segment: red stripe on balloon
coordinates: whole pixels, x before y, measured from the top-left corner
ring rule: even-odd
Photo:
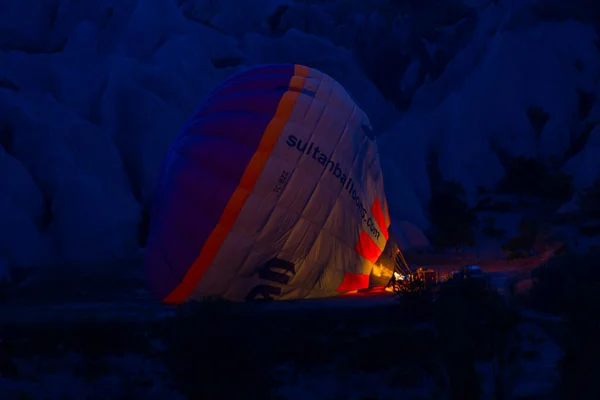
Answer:
[[[391,223],[391,219],[389,213],[389,209],[388,204],[386,199],[384,197],[384,209],[386,220],[386,221],[388,228]]]
[[[383,235],[386,240],[389,238],[388,228],[386,223],[384,213],[382,209],[380,200],[377,195],[371,207],[371,212]]]
[[[375,263],[383,251],[378,246],[375,242],[365,231],[361,231],[358,241],[356,245],[355,250],[359,255],[372,262]]]
[[[342,283],[336,291],[339,292],[344,292],[363,289],[369,287],[370,275],[352,273],[346,272]]]

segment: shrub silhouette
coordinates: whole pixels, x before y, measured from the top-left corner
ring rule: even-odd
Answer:
[[[271,398],[271,391],[277,382],[269,372],[270,365],[266,342],[267,338],[262,333],[264,324],[257,320],[251,325],[248,315],[243,317],[236,312],[228,302],[206,300],[186,308],[182,308],[178,316],[166,324],[164,335],[167,350],[164,355],[166,367],[178,390],[190,398],[206,399],[231,398]],[[250,391],[255,397],[249,396]]]
[[[441,248],[453,247],[457,251],[461,245],[475,245],[474,229],[477,219],[475,213],[469,207],[465,199],[465,191],[461,184],[457,182],[442,182],[433,190],[429,205],[429,216],[431,224],[430,235],[432,242],[436,247]]]
[[[598,178],[591,187],[583,191],[580,197],[580,205],[582,212],[592,218],[600,218],[600,178]]]
[[[593,225],[580,226],[579,229],[579,233],[583,236],[590,237],[599,236],[600,234],[600,224],[591,224]]]
[[[513,330],[518,321],[517,313],[506,305],[503,299],[495,290],[486,288],[471,280],[452,280],[442,285],[436,302],[435,317],[435,323],[441,349],[450,380],[450,398],[455,399],[481,399],[480,378],[475,368],[475,362],[482,361],[497,360],[498,365],[502,368],[510,361],[505,358],[508,337],[509,333]]]
[[[553,171],[546,167],[539,161],[535,159],[523,157],[509,159],[506,163],[506,172],[505,176],[499,183],[497,188],[498,192],[508,194],[516,194],[520,196],[531,196],[549,200],[566,201],[572,197],[573,193],[572,179],[569,175],[559,172]]]
[[[539,233],[540,229],[539,221],[529,218],[522,218],[519,224],[519,232],[517,236],[509,239],[507,243],[502,246],[502,249],[510,252],[508,259],[523,258],[530,256]]]
[[[533,272],[534,283],[531,291],[532,303],[536,308],[564,315],[567,319],[564,341],[564,356],[559,365],[561,371],[564,398],[600,398],[600,389],[595,381],[600,374],[600,327],[596,319],[600,312],[600,268],[600,253],[595,251],[581,256],[568,251]]]
[[[484,225],[482,229],[482,233],[491,238],[502,238],[506,233],[504,230],[495,228],[495,220],[491,217],[484,219]]]

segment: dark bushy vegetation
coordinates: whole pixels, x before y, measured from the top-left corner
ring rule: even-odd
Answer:
[[[493,238],[500,238],[505,237],[506,233],[503,229],[499,229],[495,228],[495,223],[494,218],[490,217],[484,220],[484,223],[481,231],[484,234],[488,237]]]
[[[469,208],[468,204],[465,198],[465,191],[461,184],[456,182],[442,182],[433,189],[429,205],[429,217],[431,224],[429,235],[433,245],[439,248],[444,248],[451,247],[458,251],[462,245],[475,245],[474,228],[477,222],[477,217],[473,210]]]
[[[475,369],[475,362],[495,360],[500,369],[504,369],[510,361],[506,357],[506,348],[509,335],[516,326],[518,319],[517,313],[506,305],[502,298],[495,290],[491,290],[480,285],[476,281],[464,280],[453,280],[443,285],[435,304],[435,323],[445,363],[450,379],[450,385],[449,389],[452,399],[481,399],[480,379]]]
[[[499,183],[497,188],[498,192],[508,194],[516,194],[520,196],[530,196],[548,200],[567,201],[573,196],[572,178],[570,176],[560,172],[554,171],[544,165],[536,159],[521,157],[516,158],[508,159],[505,163],[506,171],[506,175]]]
[[[295,384],[300,374],[317,372],[322,367],[332,365],[336,374],[360,372],[381,374],[389,379],[389,385],[406,387],[422,385],[427,374],[434,376],[441,386],[445,385],[437,342],[432,329],[415,329],[414,322],[423,320],[423,315],[433,315],[431,302],[421,301],[411,305],[409,312],[402,304],[360,312],[340,309],[336,314],[326,310],[286,311],[276,312],[254,311],[251,307],[213,303],[202,304],[190,311],[183,313],[170,323],[167,329],[167,348],[166,357],[168,368],[178,388],[190,398],[207,399],[237,398],[242,399],[275,399],[274,389],[283,384]],[[361,332],[366,328],[370,330],[368,334]],[[285,372],[277,371],[283,367]]]
[[[0,327],[0,372],[3,378],[20,379],[19,358],[52,357],[75,353],[83,355],[83,360],[76,374],[90,383],[111,372],[106,356],[135,353],[164,363],[170,384],[189,399],[276,399],[275,389],[282,384],[295,384],[302,373],[319,373],[321,367],[330,366],[335,374],[362,372],[382,375],[393,386],[404,387],[430,385],[425,379],[432,378],[438,391],[451,394],[451,399],[461,400],[480,399],[480,377],[475,368],[476,361],[495,359],[502,363],[506,338],[516,319],[496,292],[464,282],[443,285],[435,302],[430,292],[405,298],[396,305],[359,311],[352,309],[326,310],[267,311],[250,305],[233,304],[221,301],[207,301],[181,308],[177,316],[153,323],[99,322],[81,322],[75,325],[64,326],[60,324]],[[130,398],[144,398],[143,389],[131,388]],[[162,385],[162,381],[134,383],[147,387]]]
[[[266,332],[265,321],[256,320],[252,324],[249,318],[238,314],[232,304],[222,301],[205,301],[190,307],[182,308],[179,315],[165,324],[164,338],[167,350],[164,355],[167,368],[179,390],[192,399],[214,399],[227,398],[268,399],[272,398],[272,390],[278,383],[274,376],[268,372],[273,365],[271,359],[279,349],[270,345],[271,335]]]
[[[481,196],[483,196],[473,208],[473,211],[478,212],[487,212],[504,213],[508,213],[512,211],[516,206],[507,201],[494,201],[494,199],[486,194]]]
[[[565,316],[567,320],[563,337],[565,354],[560,366],[563,382],[563,399],[593,399],[600,398],[600,389],[597,384],[597,380],[600,375],[600,326],[597,321],[600,314],[600,253],[596,252],[580,255],[566,252],[533,272],[534,283],[531,295],[532,304],[537,308]]]
[[[128,354],[141,354],[150,359],[158,357],[151,343],[153,330],[151,326],[142,326],[121,321],[103,322],[82,321],[77,323],[63,324],[5,324],[0,326],[0,378],[20,381],[32,379],[32,372],[40,375],[61,373],[73,375],[97,389],[96,382],[113,371],[108,356],[119,357]],[[128,384],[123,389],[123,398],[143,398],[149,389],[160,382],[152,382],[148,376],[142,381],[133,376],[122,376],[123,382]],[[73,365],[68,356],[79,355],[80,359]],[[35,370],[31,371],[26,362],[34,365]],[[70,388],[58,388],[68,393]],[[70,395],[60,398],[72,398]],[[22,398],[30,398],[23,394]]]
[[[507,349],[509,336],[514,330],[519,320],[516,310],[508,306],[500,295],[494,290],[482,285],[477,280],[461,279],[454,279],[442,284],[434,302],[424,300],[428,298],[427,291],[400,293],[400,297],[404,306],[402,319],[421,322],[425,319],[432,322],[436,334],[435,339],[430,345],[435,349],[434,357],[440,359],[446,372],[445,379],[438,383],[440,390],[449,395],[451,400],[474,400],[482,398],[481,382],[482,378],[476,370],[476,362],[494,361],[497,368],[498,378],[513,360],[509,359]],[[499,393],[504,387],[503,382],[498,381],[497,389]]]
[[[584,190],[580,197],[581,201],[581,210],[587,215],[591,218],[600,218],[600,178],[594,182],[591,188]]]
[[[597,224],[584,225],[579,227],[579,233],[583,236],[589,237],[600,236],[600,223],[595,223]]]
[[[524,258],[531,256],[532,251],[540,230],[540,222],[531,218],[522,218],[519,224],[519,231],[518,235],[508,240],[502,247],[502,249],[509,252],[507,258],[511,259]]]

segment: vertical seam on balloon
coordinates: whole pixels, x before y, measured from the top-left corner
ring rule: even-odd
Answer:
[[[318,127],[321,122],[322,118],[326,113],[325,109],[328,105],[328,101],[322,101],[314,97],[313,101],[318,102],[322,102],[324,106],[324,110],[319,117],[311,135],[308,139],[310,143],[314,137]],[[334,152],[344,136],[347,132],[348,125],[347,122],[344,126],[342,133],[338,139],[333,149]],[[321,173],[317,184],[311,193],[306,204],[308,204],[312,198],[320,181],[325,173],[325,168]],[[328,77],[332,84],[328,99],[329,100],[335,91],[336,87],[334,79]],[[356,112],[357,108],[356,104],[352,101],[353,108],[350,114],[351,118]],[[321,79],[318,80],[317,92],[321,88],[321,84],[325,82]],[[298,219],[304,219],[310,222],[312,222],[305,217],[300,213]],[[308,252],[310,252],[316,241],[316,238],[311,244]],[[289,242],[291,235],[290,235],[283,244],[285,246]],[[320,278],[323,271],[321,271],[317,276],[317,283]],[[320,73],[320,78],[327,75]],[[343,186],[338,193],[338,198],[343,188]],[[306,85],[308,79],[304,81]],[[304,117],[306,116],[306,110]],[[293,170],[291,176],[293,176]],[[288,186],[286,186],[285,191]],[[294,285],[288,284],[290,286]]]
[[[297,169],[298,168],[294,168],[291,173],[288,179],[288,182],[290,182],[295,173]],[[282,248],[286,246],[290,240],[291,234],[290,234],[283,244]],[[289,187],[288,183],[283,189],[281,195],[282,196],[284,195]],[[319,90],[323,81],[320,79],[316,90],[315,93]],[[324,114],[326,112],[322,111],[324,112],[320,115],[318,120],[317,121],[317,125],[320,120]],[[309,138],[308,140],[311,141],[314,135],[314,129],[313,132]],[[302,212],[298,214],[298,220],[302,218]],[[316,101],[316,98],[312,98],[314,99],[310,102]],[[306,116],[306,111],[303,117],[304,119]],[[300,156],[300,160],[302,157],[304,156]],[[310,109],[310,104],[309,107]]]
[[[259,145],[246,168],[235,191],[230,198],[217,224],[202,247],[200,253],[181,281],[162,302],[168,304],[177,304],[185,302],[195,289],[205,273],[211,265],[224,241],[230,232],[250,193],[251,189],[258,179],[270,154],[274,148],[284,127],[294,108],[300,93],[289,90],[282,95],[275,114],[266,129]],[[299,68],[297,72],[307,75],[307,70]],[[295,77],[291,77],[290,84],[291,85]]]
[[[335,234],[330,230],[324,228],[327,224],[333,213],[330,213],[324,222],[321,232],[327,232],[333,237],[340,241],[344,245],[346,244]],[[348,122],[347,121],[341,134],[339,139],[334,148],[333,154],[343,139],[350,131]],[[339,202],[343,191],[345,186],[345,183],[340,189],[337,195],[333,208],[335,208]],[[352,117],[359,109],[356,103],[353,102],[353,107],[349,117],[349,121]],[[355,154],[355,155],[350,168],[350,172],[354,170],[354,165],[360,153],[360,151]],[[325,271],[325,265],[320,269],[317,281],[318,283],[320,281]],[[309,253],[316,242],[316,238],[309,250]]]
[[[308,74],[308,68],[297,64],[297,69],[295,69],[294,75],[289,79],[288,86],[288,91],[296,91],[291,89],[302,89],[306,81]],[[240,271],[250,256],[252,252],[248,252],[236,269],[235,274],[236,276],[240,274]],[[291,121],[291,117],[295,108],[296,102],[293,107],[288,118],[282,128],[280,134]],[[262,231],[270,219],[273,214],[275,207],[274,207],[269,214],[265,222],[258,232]],[[296,101],[299,99],[302,94],[301,92],[298,92],[299,95],[297,96]],[[252,194],[254,186],[249,192],[248,197]],[[258,179],[262,173],[262,171],[258,175]],[[265,166],[268,161],[268,157]],[[279,136],[277,140],[279,140]],[[259,235],[260,238],[260,232]]]
[[[345,246],[345,242],[329,229],[325,229],[325,226],[331,217],[332,213],[331,212],[326,219],[321,230],[323,232],[327,231],[330,235],[341,242]],[[346,122],[341,135],[333,150],[333,154],[339,145],[342,140],[348,133],[350,131],[348,122]],[[354,102],[352,102],[353,106],[352,110],[348,119],[350,121],[360,107]],[[360,151],[355,154],[352,162],[350,167],[350,171],[353,171],[357,160],[360,153]],[[334,204],[334,209],[340,201],[340,196],[344,188],[343,184],[339,191]],[[317,278],[317,282],[319,282],[325,270],[324,266],[320,270]],[[310,247],[309,252],[310,252],[316,241],[316,238]],[[346,247],[352,248],[350,245]]]
[[[327,103],[329,102],[325,101],[324,100],[324,105],[322,113],[319,116],[315,125],[315,127],[312,132],[308,139],[307,143],[312,141],[314,137],[317,130],[316,128],[317,128],[326,112]],[[309,202],[313,195],[315,190],[323,176],[325,172],[324,168],[317,182],[317,184],[309,196],[309,197],[306,204]],[[329,100],[334,92],[335,87],[333,84],[332,86],[328,96],[328,100]],[[320,88],[322,83],[324,83],[322,79],[320,79],[317,88],[316,92],[318,92],[319,88]],[[292,235],[290,234],[284,243],[282,247],[286,247],[284,246],[289,242],[290,238]],[[308,220],[307,218],[303,217],[302,211],[299,215],[298,220],[303,219]],[[288,286],[293,286],[292,282],[294,278],[292,276],[292,278],[288,284]],[[294,170],[290,176],[290,180],[296,170],[295,168]],[[315,96],[315,98],[311,101],[311,105],[313,101],[318,101]],[[286,185],[286,186],[287,187],[282,190],[285,191],[289,185]],[[306,111],[303,117],[304,119],[306,116]],[[337,144],[336,142],[336,147],[339,142],[339,140]],[[282,195],[283,197],[283,193],[282,191]],[[309,251],[310,253],[310,249],[309,247]],[[305,235],[303,236],[306,236],[306,232]],[[309,222],[311,222],[310,219]],[[310,104],[309,107],[310,109]],[[335,146],[334,149],[335,151]],[[302,155],[301,158],[303,157]],[[314,240],[313,243],[314,245]],[[298,272],[297,270],[296,273]]]
[[[359,150],[354,157],[350,170],[352,171],[355,169],[358,158],[361,153],[361,149],[362,147],[365,143],[367,139],[366,136],[364,137],[361,144],[359,147]],[[362,225],[364,221],[363,222],[362,217],[359,221],[360,227],[359,236],[360,238],[360,233],[363,230]],[[345,272],[343,270],[341,271],[345,273],[344,274],[342,277],[342,281],[338,287],[338,288],[343,285],[345,277],[347,271]],[[355,248],[351,245],[346,246],[352,250],[355,255],[356,253]],[[360,109],[358,105],[355,103],[355,110]],[[340,200],[341,197],[339,195],[337,200],[336,201],[336,205]],[[357,254],[359,257],[360,258],[360,254]],[[337,288],[336,291],[337,293]]]
[[[359,149],[355,155],[350,166],[350,170],[352,171],[355,169],[356,163],[360,154],[361,154],[361,150],[365,143],[367,138],[365,136],[359,146]],[[359,110],[364,113],[364,112],[351,96],[349,96],[354,106],[353,105],[353,110],[351,114],[351,117],[355,114],[357,110]],[[360,221],[362,227],[362,218]],[[342,88],[345,92],[345,90],[342,85]],[[348,247],[352,248],[351,244]],[[339,195],[338,197],[338,202],[339,200]],[[347,129],[347,125],[346,123],[346,127]]]
[[[369,261],[367,258],[362,255],[357,251],[356,252],[356,247],[358,243],[360,240],[361,235],[364,231],[364,229],[362,226],[363,221],[361,219],[361,226],[358,239],[354,246],[353,250],[358,256],[363,258]],[[367,146],[369,145],[368,138],[365,136],[361,145],[359,152],[356,153],[355,159],[353,163],[352,168],[353,170],[355,167],[354,163],[355,164],[358,158],[358,155],[361,154],[362,147],[366,144]],[[342,283],[343,285],[343,280]]]
[[[328,102],[331,98],[335,90],[335,85],[331,84],[331,89],[328,96],[328,101],[325,101],[322,113],[319,116],[317,120],[312,133],[308,139],[308,142],[312,142],[313,139],[323,118],[327,111]],[[311,192],[306,202],[303,209],[309,204],[315,193],[324,175],[325,176],[326,166],[322,171],[318,178],[317,183]],[[342,133],[338,139],[332,151],[332,155],[334,153],[342,138],[344,134],[345,129],[342,129]],[[313,247],[316,242],[319,235],[318,234],[308,247],[307,251],[307,255],[311,252]],[[304,216],[304,212],[299,214],[299,219],[303,219],[308,221],[312,224],[315,224]],[[316,282],[318,282],[320,277],[323,273],[319,273],[316,278]],[[323,82],[322,78],[319,82],[318,90]]]
[[[318,79],[318,83],[317,87],[315,91],[315,95],[313,99],[312,101],[311,99],[311,105],[313,101],[318,101],[317,96],[317,94],[320,88],[322,83],[324,82],[322,74],[321,74]],[[306,116],[310,107],[308,107],[305,111],[303,117],[304,118],[306,118]],[[308,79],[307,80],[308,82]]]
[[[272,209],[263,225],[258,231],[259,232],[257,241],[259,240],[262,234],[263,229],[267,225],[271,218],[277,205],[277,201],[273,209]],[[240,271],[250,256],[251,252],[244,257],[242,261],[237,268],[236,275],[239,275]],[[280,197],[284,194],[289,185],[285,185],[285,186],[282,190]],[[288,182],[290,181],[295,171],[295,168],[290,174],[288,178]],[[290,237],[284,242],[282,248],[286,245]],[[292,82],[295,76],[290,79],[290,87],[292,84]],[[306,81],[306,77],[304,75],[304,79],[304,84]],[[289,119],[286,124],[293,121]],[[305,72],[308,77],[308,71]],[[280,252],[276,254],[280,256]],[[301,95],[303,93],[298,93]],[[298,95],[298,100],[300,97]],[[290,116],[291,119],[291,113]]]
[[[315,238],[309,246],[307,254],[309,254],[313,249],[319,237],[322,233],[326,231],[325,227],[331,215],[331,211],[321,226],[320,232]],[[332,152],[332,156],[335,152],[335,151],[348,131],[348,124],[346,123],[343,128],[340,136],[334,146]],[[306,205],[308,205],[314,196],[316,190],[320,183],[322,178],[325,173],[326,167],[322,171],[319,181],[316,186],[313,190],[307,201]],[[325,270],[326,265],[322,265],[316,277],[315,284],[320,282],[322,276]],[[336,200],[332,208],[333,209],[337,203],[341,193],[344,189],[344,185],[342,185],[338,193],[337,192]],[[350,114],[351,117],[356,110],[356,106],[357,105],[353,104],[353,108]],[[331,236],[339,240],[336,235],[332,234],[330,230],[329,232]],[[301,214],[300,218],[303,218]]]
[[[290,182],[292,177],[293,177],[295,172],[296,172],[297,168],[294,168],[294,169],[291,173],[288,179],[288,182]],[[283,188],[283,189],[280,197],[284,195],[289,186],[289,184]],[[308,139],[309,143],[313,138],[315,134],[315,128],[312,133]],[[325,112],[324,110],[323,112],[319,117],[317,121],[317,126]],[[317,92],[321,86],[322,81],[320,80],[319,79],[319,84],[317,87]],[[301,218],[303,213],[299,213],[299,218]],[[305,111],[305,113],[303,117],[304,119],[306,116],[306,112],[308,111]],[[287,243],[287,239],[285,243],[284,241],[284,247]],[[314,99],[310,101],[312,105],[312,102],[316,99]],[[299,157],[302,159],[303,155]],[[310,104],[309,107],[307,108],[310,108]],[[270,214],[269,219],[271,216]]]
[[[344,135],[348,134],[349,130],[349,126],[346,122],[343,132],[334,149],[335,150],[341,141],[344,137]],[[350,171],[352,171],[358,158],[360,151],[355,154],[355,155],[350,166]],[[353,108],[350,114],[350,119],[360,108],[354,102],[353,104]],[[345,245],[345,243],[336,235],[331,230],[323,228],[323,230],[327,230],[333,236]],[[342,186],[339,191],[336,200],[336,205],[340,199],[340,195],[344,189],[344,186]],[[326,220],[325,223],[326,224],[331,216],[331,213]],[[349,244],[347,247],[352,248]],[[362,147],[362,142],[361,145]]]
[[[327,109],[327,102],[324,102],[325,104],[321,113],[317,119],[311,134],[307,139],[307,143],[311,143],[323,118],[326,113]],[[302,209],[303,210],[300,214],[300,218],[308,219],[304,216],[304,211],[306,207],[314,195],[314,193],[320,182],[325,173],[325,169],[324,167],[318,178],[317,183],[309,195]],[[329,91],[328,100],[329,100],[333,94],[334,88],[332,87],[330,93]],[[335,148],[331,151],[335,151]]]

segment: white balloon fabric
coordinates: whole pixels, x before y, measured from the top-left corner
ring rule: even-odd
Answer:
[[[386,245],[390,223],[377,147],[368,117],[340,84],[325,74],[303,65],[264,65],[241,72],[227,79],[211,93],[202,106],[196,111],[173,144],[164,164],[152,207],[150,235],[146,251],[146,266],[151,288],[164,303],[175,304],[210,296],[236,301],[267,299],[285,300],[329,297],[368,287],[372,273],[381,274],[375,264]]]

